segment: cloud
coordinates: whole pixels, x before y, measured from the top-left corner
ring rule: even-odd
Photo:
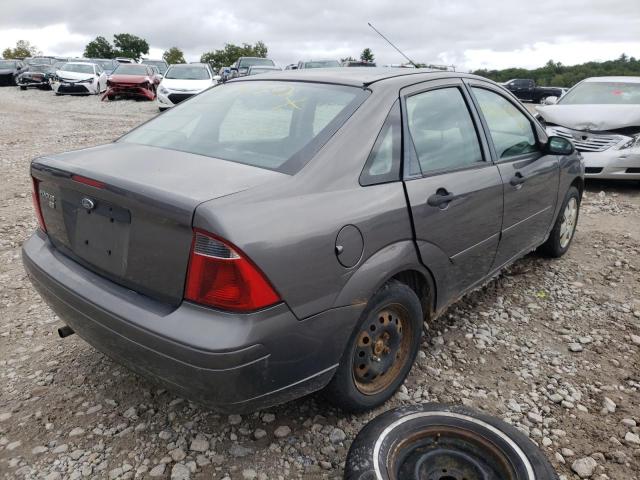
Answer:
[[[23,38],[31,41],[47,53],[80,55],[87,41],[100,34],[110,39],[114,33],[128,32],[146,38],[156,53],[175,45],[182,48],[189,60],[197,60],[204,51],[220,48],[226,43],[265,41],[272,57],[282,65],[306,58],[335,58],[358,54],[365,47],[371,47],[380,63],[398,63],[403,59],[366,25],[369,20],[415,61],[434,63],[453,63],[464,69],[482,66],[537,66],[550,58],[570,64],[597,58],[615,58],[623,52],[640,58],[640,40],[637,34],[640,21],[640,2],[636,0],[612,0],[598,2],[586,0],[484,0],[433,1],[397,0],[393,2],[378,0],[303,2],[292,0],[271,1],[221,0],[136,2],[129,0],[94,1],[70,0],[55,3],[48,0],[2,0],[0,7],[0,47],[8,46]]]

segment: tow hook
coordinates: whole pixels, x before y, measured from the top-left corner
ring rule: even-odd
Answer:
[[[75,331],[70,327],[66,325],[65,326],[58,328],[58,333],[61,339],[69,336],[75,333]]]

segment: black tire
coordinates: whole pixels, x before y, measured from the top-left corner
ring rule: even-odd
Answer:
[[[539,247],[539,252],[546,256],[554,258],[558,258],[562,256],[568,251],[574,236],[578,221],[580,204],[581,199],[578,189],[573,186],[568,190],[553,228],[548,238],[544,244]],[[564,243],[563,238],[563,224],[565,221],[565,215],[567,211],[567,207],[572,200],[576,202],[576,209],[568,243]]]
[[[517,429],[500,420],[465,407],[437,404],[424,404],[393,409],[375,418],[360,431],[351,446],[345,464],[345,480],[386,480],[390,479],[415,480],[421,479],[438,480],[479,480],[483,478],[522,480],[531,480],[528,471],[533,473],[535,480],[557,480],[558,476],[542,451]]]
[[[376,407],[387,401],[401,385],[412,367],[420,345],[423,318],[420,300],[411,288],[399,281],[390,281],[383,286],[369,301],[346,347],[335,375],[324,391],[326,398],[335,405],[345,411],[356,412],[365,411]]]
[[[111,101],[115,100],[116,96],[115,98],[115,95],[107,95],[107,99]]]
[[[19,86],[20,90],[24,91],[28,89],[27,88],[26,86],[20,86],[20,88]]]

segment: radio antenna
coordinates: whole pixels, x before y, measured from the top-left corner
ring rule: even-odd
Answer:
[[[369,22],[368,21],[368,26],[370,27],[387,42],[398,52],[412,65],[416,68],[418,68],[416,64],[406,55],[395,45],[385,36],[379,31]]]

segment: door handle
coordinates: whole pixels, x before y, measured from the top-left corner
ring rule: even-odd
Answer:
[[[517,171],[510,181],[510,184],[515,187],[520,187],[526,180],[526,178],[521,172]]]
[[[428,205],[434,207],[443,207],[450,203],[451,201],[455,199],[455,195],[449,192],[443,188],[439,188],[436,193],[428,197],[427,202]]]

